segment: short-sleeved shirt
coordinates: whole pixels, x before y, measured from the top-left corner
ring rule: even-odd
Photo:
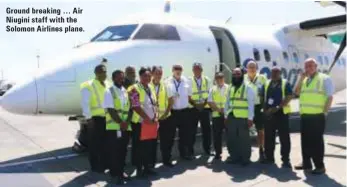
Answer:
[[[127,102],[126,99],[127,92],[125,88],[123,86],[120,88],[119,88],[114,85],[112,86],[116,93],[116,94],[119,98],[121,102],[121,107],[123,107],[126,103]],[[111,108],[115,108],[114,103],[114,99],[110,90],[109,88],[105,93],[104,101],[103,106],[104,109]]]
[[[153,119],[155,117],[156,109],[156,105],[155,101],[151,100],[150,94],[155,94],[156,93],[152,93],[149,89],[148,95],[147,92],[145,96],[144,103],[143,108],[142,108],[146,114],[147,114],[149,118]],[[132,108],[139,107],[141,107],[140,98],[139,93],[135,90],[137,89],[132,89],[129,94],[131,104]],[[142,121],[142,118],[140,118],[140,121]]]
[[[189,104],[189,96],[193,95],[192,94],[192,91],[187,78],[183,77],[178,81],[174,78],[173,77],[167,80],[168,88],[168,93],[169,93],[173,96],[174,100],[174,101],[172,109],[177,110],[188,108]]]
[[[282,96],[282,80],[277,82],[271,81],[269,86],[267,92],[265,100],[265,108],[275,107],[280,105],[283,99]],[[292,95],[293,93],[292,89],[288,81],[285,86],[285,96]],[[261,90],[261,94],[264,98],[265,94],[265,86],[263,86]]]
[[[220,92],[221,95],[225,95],[223,94],[228,91],[227,89],[227,85],[225,84],[221,87],[218,86],[217,88],[219,93]],[[206,101],[210,102],[213,102],[213,92],[212,87],[209,92],[208,100]]]
[[[324,91],[326,95],[327,96],[329,97],[333,95],[335,90],[334,85],[331,78],[329,76],[325,76],[327,77],[325,78],[323,83]],[[308,84],[312,81],[313,77],[311,78],[310,76],[307,81]]]

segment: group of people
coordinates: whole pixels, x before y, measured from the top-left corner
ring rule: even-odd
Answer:
[[[182,77],[183,67],[175,64],[172,69],[172,75],[163,80],[163,70],[161,66],[141,67],[138,71],[139,81],[136,81],[136,74],[135,67],[128,66],[125,71],[117,70],[112,73],[113,84],[108,83],[106,67],[101,64],[95,67],[95,79],[85,82],[81,85],[82,103],[83,114],[87,121],[88,134],[89,162],[93,172],[104,173],[105,169],[110,169],[110,175],[115,179],[117,184],[123,184],[128,178],[124,173],[125,163],[129,141],[131,140],[131,164],[136,167],[136,177],[144,177],[157,174],[154,170],[155,166],[158,139],[163,165],[169,167],[174,167],[171,158],[172,149],[177,129],[179,139],[178,144],[180,159],[191,161],[195,158],[194,147],[198,124],[200,124],[202,135],[202,147],[206,156],[213,156],[217,160],[221,160],[223,131],[225,132],[227,149],[229,154],[226,162],[232,164],[240,164],[244,166],[250,164],[251,148],[250,129],[254,124],[258,132],[257,142],[259,149],[259,162],[266,164],[274,163],[275,138],[277,133],[280,138],[282,162],[283,167],[291,168],[290,155],[289,115],[291,111],[289,103],[295,94],[300,97],[302,163],[294,168],[310,171],[314,174],[321,174],[325,172],[325,167],[323,162],[324,152],[324,145],[323,136],[325,124],[325,118],[332,101],[333,87],[332,82],[329,76],[318,72],[316,60],[311,58],[305,61],[305,71],[302,75],[294,93],[290,85],[286,80],[281,78],[281,69],[277,66],[272,67],[270,81],[263,75],[257,73],[258,65],[253,59],[247,59],[246,67],[233,69],[231,85],[226,84],[222,72],[216,73],[213,81],[203,74],[203,68],[201,63],[194,63],[192,69],[194,77]],[[144,124],[158,124],[158,136],[150,139],[142,139]],[[213,139],[214,154],[210,151]],[[316,167],[313,171],[311,159]]]

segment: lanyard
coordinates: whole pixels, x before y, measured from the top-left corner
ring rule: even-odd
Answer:
[[[143,88],[149,98],[152,105],[154,106],[155,105],[153,99],[152,100],[152,95],[151,91],[149,87],[145,88],[141,83],[140,88],[141,86],[142,90]]]
[[[180,90],[178,90],[181,83],[181,81],[178,81],[174,80],[174,83],[177,94],[179,91]],[[177,82],[177,83],[176,84],[176,82]]]
[[[199,79],[201,80],[199,85],[198,80],[198,79],[194,78],[199,92],[200,90],[201,92],[202,78]]]

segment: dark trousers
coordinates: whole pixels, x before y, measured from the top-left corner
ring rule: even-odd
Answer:
[[[183,109],[181,110],[172,110],[172,115],[171,115],[173,126],[177,126],[178,130],[179,140],[179,152],[181,157],[183,157],[191,155],[192,140],[193,132],[193,126],[189,118],[191,114],[190,115],[189,109]]]
[[[190,118],[192,119],[193,129],[194,127],[192,134],[193,132],[193,140],[191,150],[192,150],[192,154],[194,154],[194,152],[193,148],[195,143],[196,135],[198,124],[200,121],[200,125],[202,132],[203,142],[202,140],[204,150],[206,153],[210,153],[211,143],[211,132],[210,113],[210,109],[205,109],[201,111],[198,110],[194,108],[192,110],[191,108],[191,113]]]
[[[311,158],[316,168],[321,168],[325,167],[323,159],[324,159],[324,140],[323,136],[325,128],[325,115],[323,114],[319,114],[315,115],[301,115],[301,143],[302,153],[303,165],[308,168],[312,168],[311,160]]]
[[[155,157],[153,157],[153,153],[155,148],[156,148],[155,144],[157,143],[157,139],[149,140],[140,140],[141,130],[141,123],[132,123],[132,154],[131,152],[132,158],[132,164],[138,168],[144,169],[148,169],[152,167],[153,167],[153,163],[155,162]]]
[[[222,139],[223,131],[225,127],[224,120],[224,116],[219,116],[221,117],[216,117],[212,118],[213,136],[213,141],[214,147],[216,154],[216,156],[221,155],[222,151]]]
[[[232,115],[234,114],[229,114],[227,120],[226,128],[227,140],[227,146],[231,161],[244,163],[248,163],[250,162],[251,152],[251,140],[249,132],[249,129],[246,118],[236,118]]]
[[[175,123],[172,122],[172,118],[171,116],[167,118],[159,121],[159,131],[160,147],[163,163],[167,163],[170,162],[171,157],[171,153],[173,145],[176,132],[176,128]]]
[[[274,161],[274,154],[275,146],[276,132],[278,133],[281,146],[281,151],[282,161],[285,162],[289,162],[289,158],[291,146],[289,130],[289,116],[283,113],[283,111],[281,110],[272,115],[268,116],[265,118],[267,122],[265,125],[265,155],[268,160],[273,161]]]
[[[105,157],[105,147],[104,149],[106,137],[105,135],[106,129],[106,122],[105,117],[104,117],[94,116],[96,117],[92,117],[93,124],[87,124],[88,128],[88,134],[89,142],[88,140],[89,148],[89,155],[88,157],[92,172],[93,171],[97,171],[101,172],[105,170],[106,168],[106,164],[107,160]]]
[[[110,172],[111,176],[115,177],[116,176],[120,177],[123,176],[124,170],[127,151],[127,147],[129,142],[130,135],[130,131],[122,131],[121,133],[121,137],[117,137],[117,131],[115,130],[108,130],[110,131],[106,131],[107,139],[107,148],[109,164]]]

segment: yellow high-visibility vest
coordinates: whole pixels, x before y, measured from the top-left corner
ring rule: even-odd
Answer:
[[[212,100],[218,108],[224,108],[225,104],[226,103],[229,91],[229,85],[225,84],[224,87],[224,92],[222,93],[221,94],[220,89],[217,85],[213,86],[211,90],[212,94]],[[220,117],[220,113],[216,111],[213,111],[212,113],[212,117]]]
[[[137,83],[133,85],[133,89],[137,89],[136,90],[139,94],[139,99],[141,107],[142,108],[144,109],[145,105],[144,107],[145,102],[146,92],[145,90],[140,83]],[[155,90],[152,85],[149,84],[148,86],[151,92],[151,97],[153,102],[155,103],[157,102],[156,99]],[[134,110],[132,117],[132,122],[135,123],[139,123],[141,118]]]
[[[158,117],[161,118],[164,114],[168,106],[168,97],[166,87],[164,83],[162,82],[159,83],[159,89],[157,93],[157,89],[156,91],[155,86],[152,81],[151,84],[151,86],[154,88],[156,96],[158,108]],[[166,118],[170,116],[170,111],[166,117]]]
[[[209,89],[208,85],[210,84],[208,78],[205,76],[201,76],[201,80],[200,91],[197,84],[197,82],[194,77],[190,77],[190,79],[192,83],[192,95],[191,97],[194,102],[198,104],[205,102],[206,99],[207,101],[209,90]],[[209,108],[209,107],[206,103],[205,108]],[[188,106],[191,108],[194,106],[190,105]]]
[[[264,75],[260,74],[257,74],[255,77],[253,82],[249,80],[249,77],[246,73],[244,76],[244,80],[246,84],[247,84],[251,87],[255,94],[255,105],[261,104],[260,99],[260,91],[262,87],[263,86],[264,86],[267,81],[267,79]]]
[[[81,90],[87,88],[91,94],[90,98],[89,105],[91,111],[91,115],[94,116],[98,116],[105,117],[106,114],[102,104],[104,101],[104,97],[105,93],[109,86],[107,85],[109,85],[106,80],[105,82],[105,86],[102,85],[98,80],[94,79],[93,80],[87,81],[81,84],[81,87],[80,85]]]
[[[109,89],[112,95],[113,100],[115,109],[119,116],[122,121],[126,121],[128,117],[128,113],[130,108],[130,102],[129,104],[128,94],[125,94],[125,98],[124,99],[126,100],[124,104],[124,106],[122,106],[122,102],[119,95],[117,93],[114,88],[115,87],[110,87]],[[107,111],[106,116],[106,130],[120,130],[120,124],[113,120],[110,114]],[[132,130],[130,124],[128,124],[128,129],[126,130],[130,131]]]
[[[301,88],[300,96],[299,100],[300,104],[300,114],[320,114],[324,113],[324,110],[325,104],[328,98],[324,90],[324,80],[329,76],[322,73],[317,73],[313,78],[313,80],[311,80],[310,84],[307,84],[308,79],[307,77],[303,80]]]
[[[283,79],[282,79],[281,83],[282,97],[283,101],[285,98],[285,89],[287,82],[287,80]],[[289,102],[287,105],[283,107],[283,112],[284,114],[288,114],[291,113],[291,108]],[[267,94],[268,88],[271,82],[271,80],[270,80],[266,82],[265,87],[264,102],[266,102],[267,98]]]
[[[229,90],[229,99],[228,97],[229,107],[228,114],[232,112],[236,118],[248,118],[248,109],[247,92],[247,88],[244,82],[238,89],[238,90],[235,91],[235,86],[231,86]]]

